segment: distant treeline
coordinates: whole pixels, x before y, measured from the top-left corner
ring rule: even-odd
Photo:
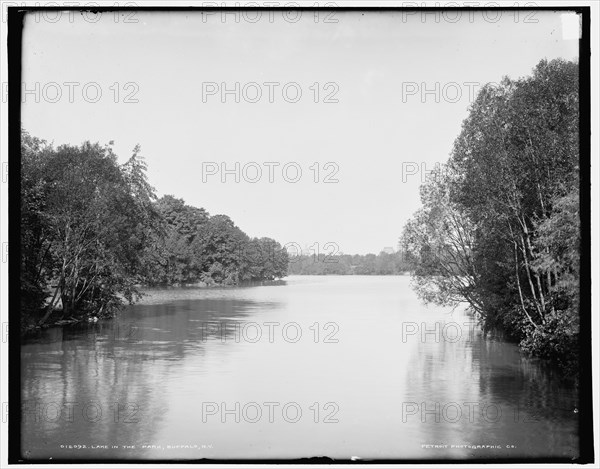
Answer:
[[[415,289],[424,300],[444,305],[467,302],[477,314],[486,330],[500,329],[518,342],[524,350],[559,363],[566,372],[576,373],[578,360],[580,275],[579,112],[579,72],[577,63],[560,60],[543,61],[537,65],[532,76],[516,80],[506,78],[497,86],[486,86],[480,91],[456,140],[449,161],[421,187],[422,207],[405,226],[402,243],[415,268],[413,278]]]
[[[245,281],[271,280],[287,275],[288,254],[277,241],[267,238],[250,238],[225,215],[210,216],[204,209],[186,205],[183,200],[167,195],[158,200],[146,176],[146,166],[137,146],[130,159],[124,164],[119,164],[110,144],[105,146],[87,142],[79,146],[62,145],[57,148],[23,131],[21,146],[21,294],[22,328],[26,329],[59,317],[77,320],[85,317],[110,315],[125,301],[132,302],[139,297],[139,285],[176,285],[202,282],[208,285],[232,285]]]
[[[378,255],[373,254],[359,255],[353,255],[339,254],[333,255],[319,254],[290,256],[289,261],[288,273],[291,275],[395,275],[404,273],[410,270],[411,266],[406,260],[401,252],[393,253],[382,252]]]

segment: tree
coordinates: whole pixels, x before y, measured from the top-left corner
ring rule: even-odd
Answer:
[[[225,215],[210,216],[204,209],[188,205],[181,199],[167,195],[158,200],[147,178],[147,166],[136,145],[132,156],[120,166],[111,144],[103,146],[86,142],[79,146],[65,145],[55,148],[23,131],[21,145],[21,265],[22,323],[24,328],[46,323],[58,309],[64,316],[76,318],[110,315],[126,301],[132,302],[140,297],[140,284],[160,284],[173,285],[199,282],[234,285],[244,280],[259,280],[279,278],[287,274],[288,255],[275,240],[265,238],[252,240]],[[248,258],[244,253],[249,245],[257,247],[258,257]]]
[[[137,153],[139,148],[124,166],[120,167],[111,147],[86,142],[80,146],[63,145],[55,149],[32,138],[24,131],[22,141],[22,219],[22,241],[24,285],[33,282],[41,300],[46,299],[48,286],[52,285],[54,291],[39,321],[42,325],[61,303],[64,315],[104,314],[120,305],[123,297],[131,302],[139,294],[135,286],[139,279],[137,275],[141,262],[140,249],[151,226],[153,189],[147,184],[143,162]],[[30,276],[36,270],[37,276]]]
[[[504,78],[499,86],[484,86],[470,109],[447,165],[448,178],[439,185],[425,184],[425,191],[432,191],[433,201],[423,200],[424,207],[407,225],[405,232],[413,244],[412,252],[417,256],[416,287],[426,300],[444,300],[444,291],[462,296],[479,313],[486,328],[502,329],[533,353],[546,356],[555,355],[552,350],[565,349],[557,343],[573,344],[578,332],[577,310],[579,251],[578,239],[575,233],[578,222],[579,139],[578,128],[578,66],[576,62],[542,60],[535,69],[532,76],[516,80]],[[468,264],[458,263],[456,272],[448,268],[447,226],[456,231],[457,219],[468,235]],[[461,291],[457,281],[470,278],[467,291]],[[428,275],[449,280],[450,285],[440,285],[440,280],[426,279]]]
[[[452,175],[447,167],[440,167],[421,188],[421,201],[423,206],[405,226],[402,238],[402,248],[414,266],[413,276],[413,285],[419,296],[427,302],[456,307],[461,302],[468,302],[474,310],[480,314],[484,314],[484,301],[478,289],[479,278],[473,260],[473,255],[475,226],[459,205],[451,201],[449,191]]]
[[[20,282],[21,295],[21,308],[23,316],[22,326],[26,326],[30,319],[40,310],[47,295],[45,289],[49,279],[49,272],[47,267],[54,262],[52,249],[53,241],[53,235],[50,221],[45,213],[49,188],[44,179],[43,162],[53,150],[51,146],[45,142],[29,135],[26,131],[22,130],[21,147],[21,274]]]

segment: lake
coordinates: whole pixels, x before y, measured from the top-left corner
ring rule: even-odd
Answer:
[[[410,287],[409,276],[295,276],[273,285],[218,289],[188,288],[148,289],[142,301],[123,310],[116,318],[76,327],[48,329],[22,344],[22,445],[24,458],[147,459],[253,458],[270,459],[322,456],[345,459],[465,458],[578,457],[578,398],[575,390],[562,384],[552,371],[521,355],[516,345],[485,337],[465,310],[422,305]]]

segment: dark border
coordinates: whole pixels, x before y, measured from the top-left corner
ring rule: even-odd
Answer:
[[[590,9],[586,8],[582,12],[582,36],[579,43],[579,60],[580,74],[579,78],[580,108],[579,117],[580,159],[580,218],[581,222],[580,277],[580,333],[579,337],[580,355],[580,371],[579,378],[580,406],[583,411],[579,423],[580,453],[580,462],[594,462],[593,422],[592,349],[592,326],[591,317],[592,311],[591,236],[591,86]]]
[[[297,7],[292,9],[303,11],[362,11],[367,12],[434,11],[571,11],[581,15],[582,27],[582,36],[579,42],[580,92],[580,158],[581,278],[580,293],[580,396],[579,459],[561,458],[431,459],[386,459],[351,461],[320,457],[296,459],[202,459],[174,460],[162,459],[150,460],[106,459],[22,459],[21,454],[21,372],[20,361],[21,339],[18,331],[11,333],[9,337],[9,447],[8,464],[239,464],[441,464],[563,463],[582,464],[594,462],[592,379],[591,285],[591,183],[590,174],[591,152],[591,91],[590,46],[591,6],[560,7],[502,7],[494,8],[472,7],[434,7],[428,8],[372,7]],[[26,13],[38,11],[82,11],[99,12],[130,11],[187,11],[258,10],[254,7],[179,7],[155,6],[117,7],[41,7],[7,6],[8,41],[9,117],[9,242],[11,246],[9,260],[9,321],[18,329],[20,305],[20,203],[21,73],[22,41],[23,21]],[[261,10],[290,11],[287,7],[260,8],[259,9]]]
[[[21,151],[20,147],[21,131],[21,85],[16,85],[8,94],[8,149],[9,153],[8,192],[8,218],[10,255],[8,261],[8,291],[9,325],[13,325],[12,329],[13,333],[9,332],[8,349],[8,366],[9,370],[8,395],[9,408],[8,417],[8,463],[12,464],[17,462],[16,456],[20,454],[21,446],[21,420],[20,416],[21,402],[21,378],[20,355],[21,342],[20,331],[20,293],[21,225],[20,221]],[[8,75],[9,89],[11,84],[21,84],[21,57],[23,24],[24,14],[7,7],[7,49]]]

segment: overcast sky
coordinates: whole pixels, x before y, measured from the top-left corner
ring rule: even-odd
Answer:
[[[24,27],[23,81],[30,92],[24,96],[23,125],[31,134],[56,143],[111,142],[123,162],[138,142],[149,166],[149,178],[159,195],[172,194],[213,214],[228,214],[249,236],[269,236],[284,244],[292,242],[305,246],[333,242],[342,253],[376,253],[389,245],[395,248],[405,222],[419,206],[418,189],[422,171],[447,160],[472,96],[482,84],[527,75],[542,58],[577,59],[578,43],[563,12],[497,12],[485,17],[481,11],[436,17],[433,13],[337,12],[332,19],[306,11],[299,16],[263,12],[261,17],[212,14],[206,16],[191,11],[172,13],[147,12],[93,15],[29,16]],[[221,164],[232,171],[222,183]],[[222,97],[222,83],[233,92]],[[234,181],[238,162],[240,182]],[[403,169],[414,174],[403,179]]]

